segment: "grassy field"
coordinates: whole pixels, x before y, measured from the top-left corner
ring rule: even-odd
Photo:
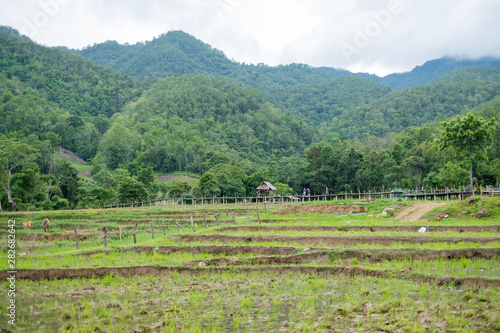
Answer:
[[[15,331],[5,320],[0,321],[1,332],[185,332],[224,331],[249,332],[264,331],[321,332],[500,332],[500,199],[483,198],[470,205],[465,202],[409,202],[401,200],[375,200],[370,204],[353,200],[296,204],[262,204],[167,206],[97,210],[0,213],[3,229],[0,274],[7,279],[8,262],[7,229],[9,219],[15,219],[17,287],[17,318]],[[51,229],[44,233],[41,222],[46,217],[51,220]],[[377,217],[386,207],[395,210],[388,217]],[[33,221],[32,229],[23,230],[21,222]],[[425,205],[427,212],[414,219],[415,212]],[[474,217],[481,208],[488,212],[484,218]],[[1,297],[0,307],[7,308],[9,298]],[[429,232],[417,233],[420,226],[429,226]],[[361,208],[367,213],[360,215],[348,214]],[[79,233],[77,250],[74,229]]]

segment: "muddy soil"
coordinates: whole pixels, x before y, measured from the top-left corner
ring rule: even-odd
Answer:
[[[401,243],[422,244],[440,242],[445,242],[449,244],[453,244],[462,242],[479,243],[483,244],[496,242],[500,242],[500,237],[429,237],[426,235],[404,236],[311,236],[303,236],[263,235],[242,236],[226,235],[216,235],[191,234],[187,235],[172,235],[171,237],[180,241],[187,242],[221,242],[225,244],[237,242],[244,242],[248,243],[263,242],[293,243],[304,244],[322,244],[332,246],[340,244],[346,245],[367,244],[372,244],[389,245],[395,243]]]
[[[306,225],[267,226],[230,226],[218,228],[217,230],[222,232],[239,230],[248,231],[329,231],[334,232],[339,231],[343,231],[347,232],[352,231],[361,231],[382,232],[386,231],[397,232],[415,232],[422,226],[418,225],[405,225],[383,226],[328,226]],[[480,226],[437,226],[431,225],[429,228],[429,232],[442,232],[446,231],[461,232],[487,232],[500,233],[500,225]]]
[[[279,215],[296,214],[325,214],[342,215],[349,214],[364,213],[367,211],[365,207],[360,205],[351,205],[329,204],[318,204],[316,205],[298,205],[276,211],[275,214]]]
[[[290,246],[236,246],[214,245],[208,245],[204,246],[161,246],[155,247],[145,246],[123,247],[118,247],[118,249],[125,252],[130,251],[149,253],[158,252],[156,253],[166,254],[176,252],[187,252],[196,254],[199,253],[207,253],[219,255],[223,254],[228,255],[237,255],[243,253],[251,253],[255,255],[288,255],[297,254],[300,250],[299,248]],[[311,249],[318,250],[322,248],[313,248]]]
[[[465,248],[461,249],[446,250],[432,249],[425,250],[415,249],[367,249],[331,250],[319,250],[306,253],[283,256],[259,256],[251,258],[213,258],[202,260],[207,266],[252,265],[284,265],[297,264],[301,265],[314,263],[315,264],[326,264],[330,262],[334,259],[341,259],[345,261],[356,258],[363,262],[378,262],[386,260],[408,259],[419,260],[431,260],[441,258],[449,259],[472,258],[476,258],[489,259],[500,256],[500,248]],[[200,261],[194,261],[186,262],[186,264],[193,266],[199,265]]]
[[[131,251],[147,253],[151,253],[155,252],[165,254],[176,252],[203,253],[208,253],[218,255],[225,254],[226,256],[237,255],[243,253],[250,253],[255,256],[251,258],[236,258],[236,261],[227,261],[236,264],[257,264],[261,265],[276,264],[304,264],[319,260],[323,260],[325,253],[329,259],[344,259],[357,258],[364,261],[371,262],[379,262],[385,260],[391,260],[409,258],[416,260],[430,260],[440,258],[448,259],[471,258],[476,258],[489,259],[500,256],[500,248],[485,247],[477,248],[439,249],[415,249],[411,248],[389,249],[347,249],[343,250],[323,247],[314,247],[307,249],[307,252],[302,252],[303,248],[288,246],[237,246],[210,245],[206,246],[163,246],[155,247],[147,246],[125,247],[118,247],[119,250],[125,252]],[[232,260],[232,258],[212,258],[204,261],[216,266],[218,262],[224,263],[228,260]],[[265,257],[254,257],[259,255]]]
[[[21,240],[28,241],[33,241],[34,238],[36,242],[40,241],[46,241],[64,240],[75,240],[75,233],[48,233],[24,233],[20,235]],[[90,234],[86,234],[82,232],[78,231],[78,240],[85,240],[91,238],[98,237],[103,238],[103,235]],[[110,237],[109,233],[107,237]]]
[[[493,279],[474,277],[470,278],[438,277],[428,276],[408,271],[380,270],[358,267],[328,266],[329,267],[289,266],[238,267],[198,268],[141,266],[134,267],[100,268],[76,269],[46,269],[38,270],[34,269],[22,270],[17,271],[16,278],[36,281],[43,280],[83,278],[101,278],[110,274],[127,277],[135,275],[148,275],[167,276],[174,272],[181,274],[200,275],[209,273],[216,274],[229,271],[237,273],[268,272],[283,274],[315,274],[323,276],[336,275],[361,276],[368,276],[381,278],[392,277],[396,277],[413,280],[417,282],[441,285],[449,285],[453,281],[455,287],[500,287],[500,279]],[[0,271],[0,279],[4,280],[11,275],[6,271]]]

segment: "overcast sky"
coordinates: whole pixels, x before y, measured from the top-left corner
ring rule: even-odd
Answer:
[[[259,0],[24,0],[20,1],[0,0],[0,25],[12,26],[38,43],[50,46],[64,45],[73,48],[80,48],[108,40],[116,40],[120,43],[146,41],[170,30],[182,30],[224,52],[228,58],[241,62],[273,64],[304,63],[314,66],[326,66],[373,73],[380,75],[410,70],[426,61],[448,55],[465,57],[500,56],[500,0]]]

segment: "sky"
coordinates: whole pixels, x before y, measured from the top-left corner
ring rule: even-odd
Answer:
[[[391,73],[408,71],[426,61],[446,56],[456,56],[464,58],[475,58],[483,56],[500,56],[500,21],[498,17],[500,10],[500,0],[265,0],[24,0],[20,1],[0,0],[0,25],[11,26],[38,43],[48,46],[66,46],[70,48],[81,48],[108,40],[131,44],[150,40],[171,30],[181,30],[224,52],[228,58],[243,63],[275,65],[294,63],[304,63],[316,67],[323,66],[346,69],[355,72],[366,72],[383,76]]]

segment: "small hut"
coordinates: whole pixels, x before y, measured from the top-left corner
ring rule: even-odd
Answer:
[[[275,186],[269,182],[265,181],[264,181],[256,188],[257,194],[257,196],[272,196],[275,194],[272,192],[277,190]]]

